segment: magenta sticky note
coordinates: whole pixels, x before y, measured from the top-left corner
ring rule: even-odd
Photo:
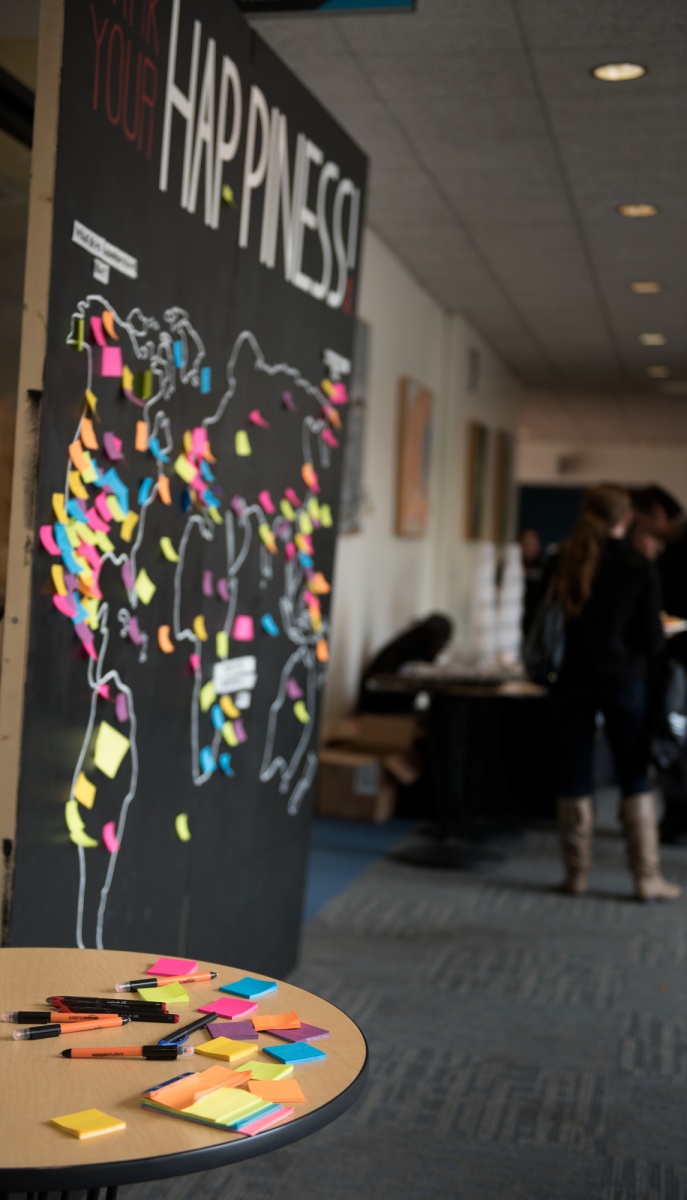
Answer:
[[[301,506],[301,501],[294,489],[289,487],[290,488],[285,489],[285,497],[293,506],[297,508]]]
[[[336,405],[345,405],[348,401],[348,395],[346,386],[344,383],[338,382],[333,385],[330,397],[332,403]]]
[[[300,1027],[295,1029],[273,1029],[265,1030],[264,1032],[278,1037],[283,1040],[293,1043],[304,1041],[318,1040],[329,1036],[329,1031],[325,1029],[312,1025],[301,1023]]]
[[[221,996],[214,1001],[199,1008],[198,1012],[215,1012],[219,1015],[231,1019],[246,1016],[257,1010],[258,1006],[256,1002],[229,997]]]
[[[105,336],[103,332],[102,323],[102,318],[95,316],[90,317],[90,327],[94,339],[99,346],[104,347],[107,345]]]
[[[189,654],[189,663],[191,667],[194,672],[199,670],[201,664],[201,660],[199,655],[195,653]]]
[[[339,445],[339,441],[329,429],[326,428],[322,430],[320,435],[323,441],[333,448],[337,448]]]
[[[131,592],[134,588],[134,579],[130,561],[126,558],[121,567],[121,574],[124,585],[128,592]]]
[[[94,530],[106,533],[109,533],[110,527],[111,515],[109,520],[103,520],[94,506],[87,510],[86,516],[89,527]]]
[[[259,409],[253,409],[248,415],[248,420],[253,424],[261,428],[269,428],[270,426],[269,422],[262,416]]]
[[[128,636],[135,645],[141,645],[142,641],[142,637],[139,625],[138,618],[134,616],[130,618],[128,628]]]
[[[128,705],[126,693],[120,692],[117,696],[115,702],[115,711],[117,719],[121,724],[128,719]]]
[[[207,597],[211,597],[213,594],[213,573],[210,569],[203,572],[202,583],[202,593]]]
[[[265,512],[269,514],[274,514],[276,510],[270,494],[268,490],[264,490],[258,493],[258,499]]]
[[[107,496],[102,492],[100,492],[95,499],[95,507],[102,520],[106,522],[112,520],[112,515],[107,504]]]
[[[250,1021],[240,1021],[221,1022],[217,1021],[212,1023],[206,1027],[208,1032],[214,1037],[227,1037],[231,1039],[249,1041],[258,1041],[259,1035]]]
[[[108,458],[112,461],[117,461],[123,459],[122,444],[122,440],[110,432],[103,433],[103,445]]]
[[[173,976],[191,974],[197,971],[198,965],[197,961],[170,957],[161,957],[147,970],[146,974],[164,976],[169,975]]]
[[[230,598],[229,589],[227,581],[224,577],[217,581],[216,587],[217,593],[224,602],[228,603]]]
[[[293,1106],[281,1105],[261,1117],[257,1117],[253,1120],[239,1126],[239,1132],[244,1135],[253,1136],[273,1126],[280,1121],[292,1117],[295,1111]]]
[[[285,551],[286,557],[290,560],[294,559],[296,554],[296,550],[295,545],[290,541],[285,547]]]
[[[203,458],[207,444],[207,430],[203,427],[195,427],[192,432],[192,451],[196,458]]]
[[[76,614],[76,609],[73,602],[69,596],[59,594],[55,594],[52,599],[55,606],[63,615],[73,618]]]
[[[56,556],[60,556],[60,550],[55,541],[51,525],[42,525],[39,530],[39,537],[42,545],[46,551],[52,555]]]
[[[114,821],[110,821],[103,826],[102,833],[102,840],[107,850],[111,853],[117,852],[120,848],[120,844],[117,838],[115,825]]]
[[[101,375],[107,377],[121,377],[122,373],[122,355],[121,348],[117,346],[103,346],[101,352]]]
[[[235,618],[231,636],[238,641],[250,641],[254,640],[254,623],[252,617],[245,615],[237,615]]]
[[[298,684],[293,678],[289,678],[286,687],[287,697],[292,700],[296,700],[303,697],[304,693]]]

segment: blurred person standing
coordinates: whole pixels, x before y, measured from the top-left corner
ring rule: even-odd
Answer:
[[[656,814],[649,778],[649,689],[653,670],[665,644],[660,618],[659,584],[655,568],[624,540],[633,517],[629,492],[615,484],[606,484],[590,489],[583,498],[581,516],[561,550],[552,590],[566,618],[566,646],[562,668],[551,694],[559,788],[558,819],[566,877],[563,889],[576,895],[586,892],[592,857],[593,825],[593,753],[597,712],[602,712],[622,798],[620,813],[637,899],[675,899],[681,892],[661,875]]]
[[[532,527],[523,527],[520,531],[519,535],[524,583],[524,594],[522,628],[523,637],[526,637],[529,630],[541,597],[543,574],[543,559],[541,538],[537,530]]]

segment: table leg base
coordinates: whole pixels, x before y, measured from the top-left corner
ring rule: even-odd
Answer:
[[[386,855],[392,861],[411,865],[453,870],[468,869],[478,869],[491,863],[503,862],[505,857],[501,852],[477,846],[455,838],[446,838],[441,840],[428,842],[424,840],[415,842],[402,846]]]

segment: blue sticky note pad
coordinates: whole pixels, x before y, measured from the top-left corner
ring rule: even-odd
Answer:
[[[138,504],[143,505],[148,499],[153,487],[153,480],[150,476],[143,479],[139,488],[138,497]]]
[[[211,389],[211,368],[208,366],[201,368],[200,377],[200,388],[201,394],[208,394]]]
[[[211,748],[208,746],[204,746],[200,752],[200,763],[203,773],[213,773],[216,769],[216,763]]]
[[[324,1051],[307,1043],[300,1043],[283,1046],[267,1046],[261,1047],[265,1052],[282,1063],[294,1065],[317,1060],[325,1059],[327,1055]]]
[[[64,525],[60,523],[56,523],[53,527],[54,537],[57,544],[60,550],[63,561],[68,570],[71,574],[78,575],[84,570],[75,559],[73,555],[71,545],[68,539]]]
[[[261,626],[270,636],[275,637],[279,636],[279,629],[272,615],[268,613],[261,618]]]
[[[211,713],[212,724],[216,730],[221,730],[226,722],[226,717],[219,705],[216,704],[212,706]]]
[[[259,1120],[272,1114],[278,1111],[282,1106],[278,1104],[272,1104],[268,1103],[261,1108],[226,1127],[232,1130],[239,1131],[244,1125],[249,1125],[254,1121]]]
[[[224,774],[229,777],[233,777],[235,773],[231,767],[231,754],[227,752],[224,752],[219,755],[219,765]]]
[[[200,472],[202,477],[205,481],[210,483],[215,481],[215,477],[205,459],[202,459],[200,466]]]
[[[298,556],[300,564],[305,568],[311,568],[315,565],[312,557],[306,554],[301,552]]]
[[[219,990],[236,996],[248,999],[257,999],[265,995],[276,992],[278,987],[277,983],[246,976],[232,983],[221,986]]]
[[[173,344],[174,361],[177,368],[181,368],[184,364],[183,349],[183,343],[180,341],[175,341]]]

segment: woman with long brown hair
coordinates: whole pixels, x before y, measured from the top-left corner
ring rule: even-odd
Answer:
[[[652,673],[665,643],[659,615],[659,586],[655,568],[624,540],[632,518],[631,498],[626,490],[612,483],[591,488],[583,498],[581,515],[569,539],[563,545],[553,588],[566,616],[566,652],[558,680],[551,693],[559,776],[558,818],[566,876],[563,888],[574,895],[585,892],[591,866],[593,827],[592,774],[596,716],[601,711],[622,795],[621,817],[637,899],[675,899],[681,892],[662,877],[659,859],[656,812],[649,777],[649,702]]]

